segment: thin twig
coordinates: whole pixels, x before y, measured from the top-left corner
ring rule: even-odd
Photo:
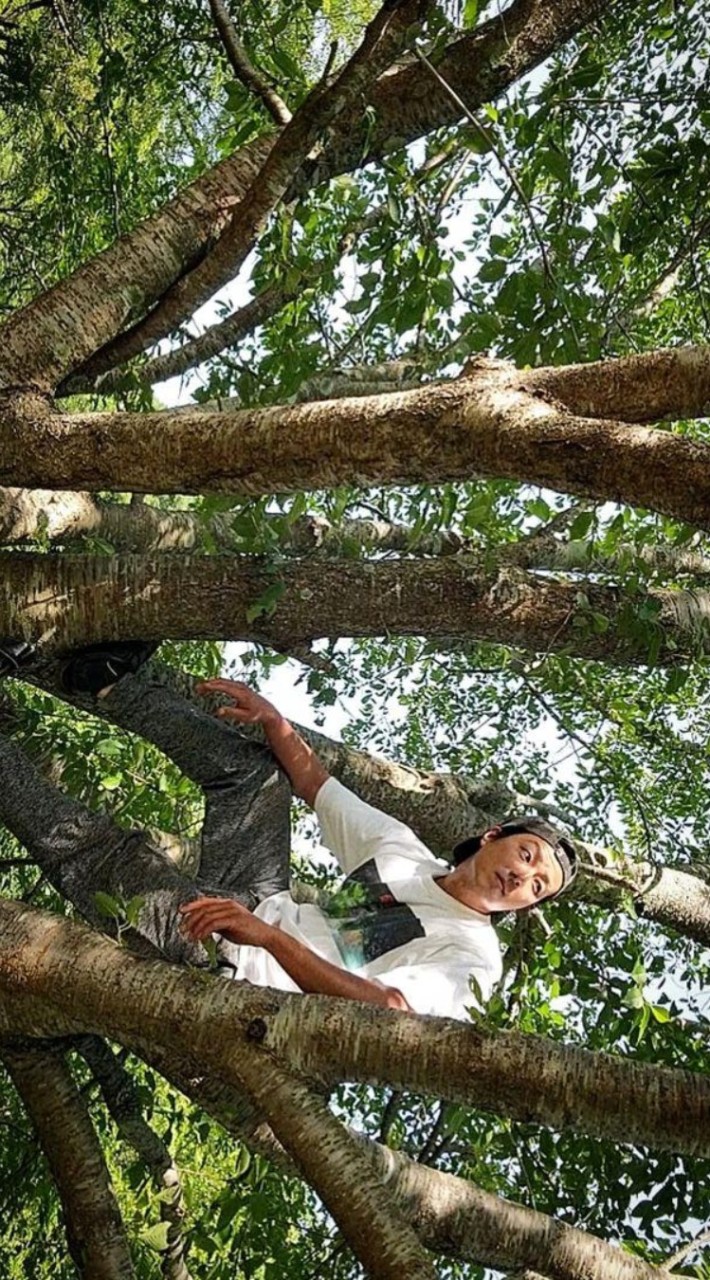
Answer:
[[[270,114],[277,124],[286,125],[293,117],[285,102],[263,74],[251,63],[244,46],[240,40],[224,0],[209,0],[210,9],[227,58],[238,79],[263,102]]]
[[[663,1265],[666,1270],[676,1266],[685,1260],[689,1254],[693,1252],[697,1249],[703,1247],[710,1242],[710,1226],[704,1229],[701,1233],[666,1259]]]

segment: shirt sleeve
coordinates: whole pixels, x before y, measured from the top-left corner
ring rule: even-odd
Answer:
[[[436,861],[432,854],[405,824],[363,801],[331,776],[318,791],[314,806],[319,823],[323,843],[335,856],[344,874],[350,874],[372,858],[377,860],[378,870],[382,878],[408,875],[414,870],[413,864],[430,864]]]

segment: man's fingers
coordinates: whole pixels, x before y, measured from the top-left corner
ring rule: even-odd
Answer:
[[[201,939],[215,932],[219,932],[235,925],[234,915],[224,911],[209,910],[201,913],[196,913],[189,917],[185,917],[181,925],[182,931],[189,936]]]
[[[249,692],[254,693],[244,682],[233,681],[225,678],[216,677],[199,682],[196,688],[198,692],[220,692],[232,696],[237,696]]]
[[[216,714],[218,718],[226,720],[234,720],[243,723],[248,721],[253,718],[253,714],[243,708],[236,706],[225,706],[217,709]]]
[[[183,913],[189,913],[207,906],[215,906],[227,904],[234,907],[238,910],[248,910],[232,899],[215,896],[203,896],[188,901],[182,904],[178,909]]]

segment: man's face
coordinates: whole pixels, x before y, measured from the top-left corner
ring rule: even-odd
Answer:
[[[559,890],[563,882],[562,870],[549,843],[539,836],[526,833],[507,835],[496,838],[498,830],[494,829],[484,834],[479,851],[469,859],[472,881],[482,905],[481,909],[488,912],[515,911],[531,906]]]

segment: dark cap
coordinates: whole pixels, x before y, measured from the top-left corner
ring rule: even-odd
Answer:
[[[555,897],[570,887],[576,877],[578,869],[577,851],[572,841],[566,832],[543,819],[533,815],[526,815],[519,817],[510,818],[496,825],[501,837],[518,834],[533,834],[543,839],[551,846],[562,873],[562,885],[556,893],[547,895],[547,901]],[[477,852],[481,844],[481,835],[468,838],[456,845],[453,851],[453,862],[456,867],[468,857]]]

